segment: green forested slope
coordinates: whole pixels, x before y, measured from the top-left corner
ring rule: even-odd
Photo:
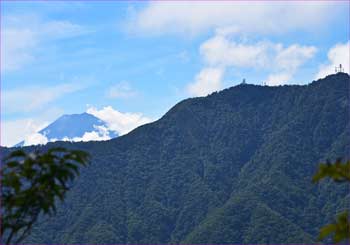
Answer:
[[[318,185],[311,184],[311,178],[321,160],[350,156],[349,96],[349,75],[339,73],[305,86],[266,87],[250,85],[240,85],[205,97],[185,100],[175,106],[158,121],[138,128],[127,135],[105,142],[71,143],[56,143],[46,146],[60,145],[89,151],[93,157],[92,164],[84,169],[55,217],[41,220],[25,243],[99,243],[144,243],[310,243],[314,242],[319,228],[332,220],[337,211],[349,205],[349,187],[337,185],[327,180]]]

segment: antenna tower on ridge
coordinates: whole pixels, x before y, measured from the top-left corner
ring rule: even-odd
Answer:
[[[344,67],[343,69],[342,64],[338,64],[340,65],[337,67],[335,67],[335,73],[342,72],[344,72]]]

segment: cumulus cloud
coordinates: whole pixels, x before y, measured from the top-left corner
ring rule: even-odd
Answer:
[[[246,67],[263,66],[268,63],[268,59],[267,55],[268,49],[272,49],[276,47],[266,42],[262,42],[254,44],[238,43],[232,40],[230,40],[228,36],[224,35],[216,35],[211,38],[205,41],[200,47],[200,53],[205,62],[210,65],[221,66],[229,66]]]
[[[271,57],[274,67],[273,72],[265,81],[267,85],[273,86],[282,85],[290,82],[294,75],[296,73],[300,66],[313,57],[318,50],[313,46],[302,46],[297,44],[293,44],[285,48],[282,47],[282,45],[278,45],[277,51],[274,57]]]
[[[237,1],[231,2],[222,2],[214,3],[205,1],[201,2],[164,2],[157,1],[149,2],[143,9],[131,11],[127,24],[128,31],[146,34],[154,34],[158,35],[169,34],[192,35],[197,35],[215,28],[227,26],[231,26],[236,32],[257,34],[280,33],[294,31],[314,31],[318,28],[323,28],[331,16],[336,16],[337,11],[341,10],[342,6],[329,2],[280,2],[266,3]]]
[[[117,98],[128,98],[133,97],[137,95],[137,92],[132,89],[129,82],[124,81],[116,84],[115,84],[109,88],[106,94],[108,98],[116,99]]]
[[[270,86],[276,86],[285,84],[291,79],[292,75],[288,73],[279,73],[275,74],[270,74],[266,80],[266,84]]]
[[[277,53],[274,60],[274,64],[272,65],[276,65],[279,69],[296,71],[294,70],[296,70],[307,60],[313,57],[317,51],[316,47],[312,46],[302,46],[298,44],[294,44],[284,48],[283,48],[281,44],[276,46]]]
[[[55,107],[50,107],[49,109],[40,111],[39,116],[35,117],[26,117],[15,119],[6,119],[2,120],[0,125],[1,127],[1,139],[0,146],[12,146],[22,141],[27,137],[32,134],[38,132],[47,126],[55,119],[60,116],[64,112],[61,108]]]
[[[107,128],[103,126],[94,126],[94,127],[96,130],[97,131],[85,132],[82,137],[77,137],[71,138],[65,137],[61,140],[66,141],[78,142],[82,141],[84,142],[91,141],[102,141],[111,139],[108,128]]]
[[[27,138],[29,139],[32,138],[30,135],[34,134],[48,125],[48,122],[44,120],[38,119],[40,120],[35,120],[31,118],[26,118],[24,119],[20,119],[8,121],[2,121],[1,124],[1,146],[7,146],[9,147],[14,145]]]
[[[68,139],[70,141],[76,141],[74,142],[81,141],[95,141],[108,140],[111,138],[108,136],[100,136],[97,131],[92,131],[90,132],[85,132],[83,136],[81,137],[74,137],[72,140]],[[64,138],[63,140],[68,140],[66,139],[68,138]]]
[[[210,94],[210,93],[221,89],[222,85],[221,81],[222,79],[223,74],[223,70],[219,68],[204,68],[204,69],[200,71],[200,72],[196,77],[194,82],[189,84],[187,87],[187,91],[190,95],[195,96],[204,96]]]
[[[224,35],[216,34],[211,38],[204,42],[200,47],[200,53],[204,61],[211,66],[231,67],[241,67],[254,68],[273,69],[290,70],[294,71],[307,60],[313,57],[316,52],[316,48],[313,46],[304,46],[297,44],[295,44],[285,47],[280,43],[274,43],[266,41],[262,41],[254,43],[238,42],[233,39],[228,35]]]
[[[222,79],[226,70],[232,68],[243,68],[260,69],[269,74],[265,80],[268,85],[277,85],[290,82],[300,66],[313,57],[317,51],[314,46],[295,44],[287,46],[280,43],[274,43],[266,41],[260,41],[247,43],[242,36],[277,35],[298,31],[314,32],[321,28],[325,28],[332,23],[332,18],[342,11],[343,5],[330,2],[316,3],[312,2],[264,3],[250,3],[242,1],[236,2],[222,2],[215,4],[208,2],[176,2],[149,2],[145,7],[137,10],[131,11],[127,24],[129,31],[150,35],[178,34],[187,37],[214,31],[214,35],[203,43],[200,47],[200,54],[204,62],[204,66],[195,77],[193,82],[185,88],[190,95],[204,95],[214,91],[221,87],[222,81],[217,81]],[[213,69],[220,70],[220,77],[217,73],[207,73]],[[209,75],[213,75],[216,80],[208,82]]]
[[[315,79],[322,78],[330,74],[336,73],[335,72],[335,67],[340,65],[341,63],[344,69],[344,72],[349,73],[349,69],[350,65],[349,63],[350,57],[349,58],[350,48],[350,43],[349,41],[346,43],[341,43],[337,44],[330,49],[328,53],[328,61],[326,64],[322,64],[319,68],[319,70],[315,77]]]
[[[271,73],[266,80],[266,84],[273,86],[284,84],[290,81],[300,66],[313,57],[317,50],[314,46],[305,46],[297,44],[293,44],[285,47],[283,44],[266,41],[251,43],[241,41],[237,41],[231,35],[232,30],[219,30],[215,35],[204,42],[200,46],[199,51],[205,66],[196,76],[193,82],[187,86],[187,91],[190,95],[199,96],[206,95],[221,88],[223,76],[226,70],[232,68],[240,68],[259,69]]]
[[[27,135],[24,140],[24,146],[36,145],[41,144],[45,144],[49,142],[49,141],[45,135],[38,133],[32,133],[34,134]]]
[[[34,61],[36,57],[35,52],[43,47],[44,44],[50,41],[75,37],[86,33],[91,32],[86,28],[68,21],[60,20],[59,21],[55,20],[45,21],[34,15],[12,15],[3,17],[1,35],[2,39],[1,44],[1,72],[15,71]]]
[[[152,120],[149,118],[140,113],[123,113],[118,111],[114,109],[110,106],[107,106],[99,110],[93,107],[88,108],[87,113],[91,114],[99,118],[107,123],[108,127],[108,129],[116,132],[120,135],[123,135],[129,132],[135,128],[141,125],[151,122]]]

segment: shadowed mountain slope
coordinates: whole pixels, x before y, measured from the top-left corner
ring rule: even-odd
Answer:
[[[349,93],[349,74],[338,73],[304,86],[287,86],[273,87],[250,85],[241,85],[204,97],[184,100],[176,105],[158,121],[139,127],[126,135],[106,142],[71,143],[65,142],[50,143],[46,147],[60,145],[89,151],[93,157],[91,166],[81,170],[81,175],[75,183],[64,204],[59,205],[57,216],[39,222],[25,243],[88,243],[92,244],[113,243],[152,244],[167,243],[313,243],[320,227],[331,221],[337,211],[349,206],[349,187],[325,181],[318,185],[311,184],[311,179],[320,161],[350,156]]]

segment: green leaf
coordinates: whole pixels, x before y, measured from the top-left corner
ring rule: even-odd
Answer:
[[[41,213],[51,215],[56,212],[56,206],[55,202],[56,198],[64,201],[65,194],[68,189],[67,184],[67,180],[74,180],[75,176],[79,175],[79,165],[87,165],[88,154],[81,151],[68,150],[64,148],[53,148],[45,152],[26,153],[22,150],[18,150],[11,153],[5,158],[4,167],[1,172],[2,173],[1,184],[2,190],[6,190],[2,195],[2,223],[1,232],[6,234],[17,233],[21,230],[31,229],[31,227]],[[26,184],[24,189],[22,182]]]
[[[319,238],[317,239],[322,240],[326,237],[328,236],[336,230],[336,225],[334,224],[330,224],[326,226],[322,228],[321,228],[319,236]]]

